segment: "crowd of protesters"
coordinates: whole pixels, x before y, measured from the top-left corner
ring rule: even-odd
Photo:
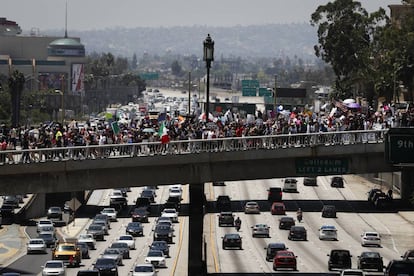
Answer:
[[[160,129],[161,125],[167,129],[168,141],[181,140],[208,139],[230,137],[259,136],[285,134],[324,132],[355,130],[384,129],[399,126],[414,126],[414,120],[409,109],[405,112],[399,112],[388,105],[384,105],[378,112],[370,109],[363,113],[359,110],[336,108],[333,104],[333,109],[316,113],[303,109],[295,109],[291,111],[281,111],[277,113],[263,113],[259,111],[255,116],[249,115],[242,118],[238,113],[228,112],[217,114],[206,123],[204,118],[197,117],[165,116],[162,121],[145,116],[139,119],[132,119],[126,124],[118,124],[119,128],[115,128],[108,122],[103,121],[81,124],[73,120],[62,126],[58,123],[44,124],[36,126],[12,128],[2,124],[0,128],[0,164],[13,163],[38,162],[42,157],[38,155],[30,155],[28,151],[18,156],[20,160],[15,160],[15,156],[10,152],[1,155],[3,150],[28,149],[34,149],[113,144],[120,144],[150,142],[161,142],[161,136]],[[92,152],[97,158],[103,153]]]

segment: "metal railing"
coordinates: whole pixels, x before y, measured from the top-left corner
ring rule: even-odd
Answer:
[[[166,144],[159,142],[149,142],[118,144],[94,145],[71,147],[63,147],[41,148],[21,150],[12,150],[0,151],[1,160],[3,160],[2,165],[27,163],[93,159],[106,158],[127,158],[160,155],[193,154],[204,152],[225,152],[247,150],[266,150],[287,149],[295,147],[334,146],[352,144],[375,143],[383,143],[387,129],[381,130],[351,131],[322,132],[318,133],[283,134],[279,135],[237,137],[208,139],[196,139],[172,141]]]

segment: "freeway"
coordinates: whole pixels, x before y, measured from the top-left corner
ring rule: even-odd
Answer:
[[[170,254],[171,258],[167,258],[167,268],[160,268],[158,275],[162,276],[171,275],[185,275],[187,272],[187,257],[188,239],[184,238],[188,236],[188,217],[182,216],[179,221],[175,226],[175,235],[173,244],[170,244]],[[103,206],[108,206],[111,190],[95,190],[91,196],[87,205],[82,207],[82,211],[77,216],[75,222],[75,226],[71,225],[59,228],[58,231],[62,237],[76,236],[80,233],[84,233],[86,228],[90,223],[90,218],[94,216]],[[90,250],[91,259],[83,259],[80,268],[67,268],[67,276],[76,275],[77,271],[84,269],[91,269],[95,261],[112,242],[116,240],[118,236],[125,234],[125,227],[131,219],[128,211],[123,211],[117,221],[111,223],[111,228],[104,241],[97,241],[96,250]],[[150,213],[155,215],[150,218],[149,223],[144,223],[144,237],[136,237],[136,249],[130,251],[131,258],[123,261],[123,266],[119,266],[119,275],[129,275],[130,271],[136,263],[143,263],[148,250],[148,246],[152,243],[153,237],[152,229],[155,224],[156,215],[159,210]],[[27,275],[41,275],[41,267],[46,261],[51,259],[51,253],[49,248],[47,254],[24,255],[7,267],[7,271],[18,271]],[[156,199],[156,207],[165,202],[168,197],[168,186],[159,186]],[[143,188],[132,188],[128,195],[128,205],[131,207]],[[32,237],[36,237],[36,230],[34,225],[26,228],[27,236]],[[183,204],[188,203],[188,185],[183,185]]]
[[[232,198],[232,208],[236,216],[240,217],[242,221],[242,228],[240,232],[243,243],[243,250],[225,250],[221,248],[222,236],[226,233],[235,233],[234,227],[218,227],[216,212],[209,214],[204,220],[212,226],[205,228],[205,234],[212,242],[209,251],[213,253],[208,261],[208,273],[273,273],[272,263],[265,260],[265,248],[268,242],[283,242],[297,255],[298,271],[307,273],[328,272],[328,259],[327,255],[331,249],[349,249],[352,255],[352,267],[357,268],[357,256],[364,251],[378,251],[383,257],[385,266],[389,260],[399,258],[407,249],[411,249],[414,245],[414,225],[397,212],[381,213],[368,206],[366,192],[375,185],[357,176],[349,175],[343,177],[346,179],[345,188],[330,188],[330,177],[318,177],[318,187],[302,186],[302,179],[298,178],[298,193],[283,193],[284,201],[287,207],[287,215],[296,218],[296,211],[300,206],[304,213],[304,220],[297,224],[305,226],[308,236],[307,241],[288,241],[288,230],[279,230],[278,225],[281,216],[269,214],[270,206],[267,202],[267,188],[275,186],[282,186],[281,179],[239,182],[226,182],[225,186],[206,187],[206,195],[208,200],[213,200],[219,195],[227,194]],[[362,247],[360,243],[360,236],[363,232],[369,230],[378,231],[382,237],[382,247]],[[324,224],[334,224],[338,230],[338,241],[320,241],[318,235],[318,228]],[[252,238],[250,227],[257,223],[267,223],[270,227],[270,238]],[[255,200],[261,205],[262,211],[260,215],[244,214],[242,208],[247,200]],[[323,204],[333,204],[340,208],[336,218],[322,218],[320,210]],[[373,275],[383,275],[372,272]]]

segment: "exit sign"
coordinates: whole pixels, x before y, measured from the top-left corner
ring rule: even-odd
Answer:
[[[414,129],[410,128],[391,128],[388,132],[386,137],[385,150],[386,157],[388,162],[395,164],[404,163],[414,163]]]

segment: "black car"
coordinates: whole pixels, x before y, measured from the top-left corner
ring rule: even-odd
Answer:
[[[221,195],[217,197],[216,202],[216,207],[218,211],[231,211],[231,200],[229,196],[225,195]]]
[[[270,243],[263,249],[266,249],[266,261],[273,261],[274,258],[277,252],[280,251],[286,250],[288,249],[284,243]]]
[[[118,267],[116,263],[116,260],[109,258],[98,258],[94,264],[94,269],[99,271],[101,276],[105,275],[112,276],[118,276]]]
[[[126,207],[128,204],[127,198],[123,197],[112,197],[114,198],[110,198],[110,207],[114,208],[118,210],[120,210]]]
[[[56,237],[54,233],[48,233],[50,232],[45,233],[41,232],[38,234],[38,238],[40,238],[44,240],[48,248],[49,247],[53,247],[55,246],[57,241]]]
[[[149,199],[151,203],[155,203],[155,194],[154,190],[146,189],[141,192],[141,197],[148,198],[149,198]]]
[[[373,196],[374,198],[375,193],[380,193],[382,192],[381,189],[377,188],[371,188],[373,189],[369,190],[367,194],[368,194],[367,198],[369,202],[372,202],[373,200]]]
[[[162,240],[167,242],[168,243],[172,243],[173,241],[174,234],[174,230],[171,226],[162,224],[164,225],[157,225],[153,231],[154,231],[153,238],[154,241],[160,241]]]
[[[291,240],[301,240],[306,241],[307,239],[307,232],[304,226],[291,226],[290,230],[289,231],[288,239]]]
[[[18,208],[19,206],[20,201],[19,198],[14,195],[7,195],[3,197],[3,204],[6,204],[14,206],[14,208]]]
[[[391,260],[385,269],[385,276],[398,275],[414,276],[414,262],[410,261],[402,260]]]
[[[272,187],[267,190],[268,192],[268,201],[271,202],[278,202],[282,201],[282,188],[278,187]]]
[[[76,276],[101,276],[102,274],[97,270],[81,270],[77,272]]]
[[[358,269],[373,269],[379,271],[377,272],[382,272],[384,267],[383,262],[383,260],[381,256],[378,252],[362,252],[360,256],[358,256],[358,261],[357,265]]]
[[[143,207],[145,207],[149,212],[151,209],[151,202],[149,198],[145,197],[138,197],[135,202],[135,206],[136,208]]]
[[[169,197],[165,203],[164,204],[164,209],[168,209],[172,208],[178,210],[176,211],[180,211],[181,207],[181,198],[176,196],[172,196],[174,197]]]
[[[375,197],[375,199],[373,203],[375,207],[379,209],[384,208],[386,208],[390,206],[392,202],[392,200],[388,195],[384,195],[384,193],[379,194],[381,195]]]
[[[225,186],[225,182],[223,181],[216,181],[212,183],[214,187],[215,186]]]
[[[344,188],[344,182],[343,177],[337,176],[331,178],[331,182],[330,186],[333,187],[340,188]]]
[[[62,220],[62,212],[63,214],[61,207],[55,206],[53,206],[49,208],[47,212],[47,218],[50,219],[55,219]]]
[[[138,236],[143,236],[143,227],[141,223],[142,222],[129,222],[126,228],[126,234],[129,234],[135,237]]]
[[[304,186],[317,186],[317,177],[304,177],[304,178],[303,182]]]
[[[352,256],[349,250],[337,249],[333,249],[335,250],[331,250],[330,254],[328,254],[329,258],[328,263],[328,268],[330,272],[333,269],[350,269],[352,264],[351,258]]]
[[[146,207],[141,207],[137,208],[134,208],[133,212],[131,212],[131,217],[133,222],[149,222],[148,216],[149,214]]]
[[[234,248],[239,248],[241,251],[242,247],[242,240],[241,236],[237,233],[226,233],[222,239],[222,249],[225,249],[229,247]]]
[[[122,254],[124,259],[129,259],[130,257],[130,250],[128,244],[124,242],[113,242],[110,247],[111,248],[115,248],[120,250]]]
[[[88,259],[90,258],[89,251],[89,245],[85,242],[78,242],[77,241],[76,246],[80,248],[81,254],[82,259]]]
[[[219,226],[226,225],[234,226],[234,216],[232,212],[220,212],[218,220]]]
[[[290,230],[291,227],[295,225],[295,221],[292,217],[284,216],[286,217],[282,217],[279,222],[279,229]]]
[[[103,241],[104,239],[105,234],[105,230],[104,226],[96,224],[92,224],[87,228],[86,232],[89,234],[92,234],[95,239],[95,240],[99,240]]]
[[[169,247],[170,247],[166,241],[153,241],[151,245],[149,246],[150,250],[159,250],[163,252],[165,256],[170,257],[169,252]]]
[[[14,217],[15,213],[14,209],[15,209],[14,205],[7,204],[3,203],[0,209],[0,213],[3,220],[6,219],[11,219],[11,221]]]
[[[324,205],[322,209],[322,217],[331,218],[336,218],[336,207],[333,205]]]

